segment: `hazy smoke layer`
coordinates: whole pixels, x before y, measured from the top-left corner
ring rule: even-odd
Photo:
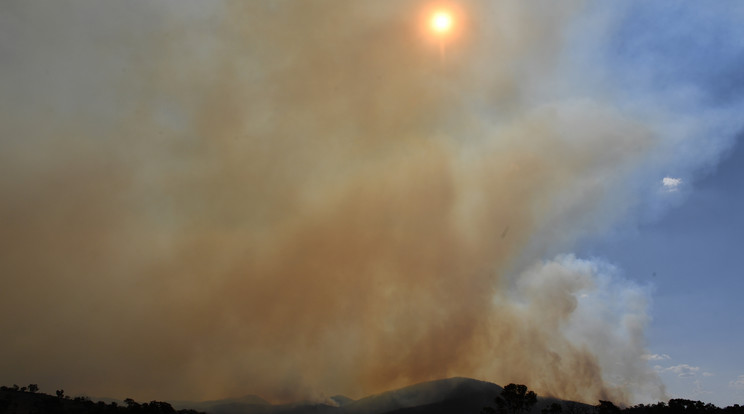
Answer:
[[[5,383],[38,382],[41,387],[140,399],[215,398],[252,392],[275,400],[322,397],[323,393],[344,393],[354,397],[419,381],[455,375],[528,384],[540,393],[588,401],[604,398],[622,401],[662,397],[663,386],[642,360],[648,293],[622,280],[610,266],[561,255],[579,237],[605,230],[637,204],[634,180],[664,136],[651,121],[619,109],[610,93],[570,93],[571,69],[562,58],[566,31],[583,4],[511,1],[469,1],[456,4],[464,22],[440,58],[439,44],[422,29],[429,1],[272,1],[224,3],[184,2],[5,1],[0,8],[0,133],[0,221],[1,380]]]

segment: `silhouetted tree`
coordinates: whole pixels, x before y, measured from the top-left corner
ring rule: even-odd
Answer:
[[[124,401],[124,402],[127,406],[127,408],[131,410],[140,408],[141,405],[131,398],[126,398]]]
[[[496,409],[489,407],[484,407],[481,412],[483,414],[524,414],[529,413],[537,401],[537,396],[535,392],[529,391],[526,385],[509,383],[502,391],[499,397],[495,398]]]
[[[38,385],[36,384],[29,384],[28,388],[29,392],[34,393],[36,393],[39,389]]]
[[[152,401],[148,404],[143,404],[143,408],[145,408],[144,412],[148,413],[159,414],[169,414],[177,412],[174,409],[168,402]]]
[[[700,401],[695,401],[683,399],[671,399],[668,404],[669,410],[674,413],[678,413],[699,414],[716,412],[719,408],[709,403],[707,404]]]
[[[57,397],[61,399],[64,398],[64,390],[62,389],[60,389],[56,391],[56,393]]]
[[[728,406],[722,409],[723,414],[744,414],[744,406],[740,406],[739,404],[735,404],[732,406]]]
[[[598,414],[618,414],[621,410],[611,402],[609,401],[599,400],[599,405],[595,406]]]

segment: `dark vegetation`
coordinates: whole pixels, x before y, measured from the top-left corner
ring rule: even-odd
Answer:
[[[737,404],[723,408],[718,407],[712,404],[683,399],[671,399],[668,403],[660,402],[648,405],[641,404],[621,409],[611,402],[602,400],[595,406],[585,405],[571,402],[551,403],[540,410],[541,414],[562,414],[565,406],[566,414],[744,414],[744,407]],[[537,401],[537,396],[533,391],[529,391],[526,385],[508,384],[494,400],[496,407],[486,406],[481,410],[481,414],[524,414],[531,413]]]
[[[356,400],[341,396],[331,397],[327,403],[304,403],[273,405],[255,396],[247,396],[243,398],[196,403],[173,403],[184,409],[176,410],[170,403],[155,401],[140,403],[128,398],[122,402],[94,402],[86,397],[69,397],[61,390],[57,390],[54,396],[40,393],[37,385],[0,387],[0,414],[88,414],[108,413],[199,414],[284,414],[456,414],[466,413],[497,414],[744,414],[744,408],[738,404],[723,408],[697,401],[678,399],[647,405],[642,404],[623,408],[616,406],[613,402],[600,400],[596,406],[550,398],[539,397],[524,385],[510,384],[503,388],[491,383],[464,378],[452,378],[446,380],[432,381]]]
[[[146,403],[139,403],[130,398],[126,399],[123,405],[112,402],[108,404],[102,401],[94,402],[87,397],[81,396],[72,398],[64,393],[61,389],[56,391],[54,396],[39,392],[39,387],[35,383],[22,387],[15,385],[11,387],[0,386],[0,414],[126,414],[130,413],[149,414],[205,414],[194,410],[175,410],[168,402],[153,401]]]
[[[525,414],[530,413],[533,407],[537,402],[537,394],[533,391],[528,391],[527,385],[519,385],[511,383],[504,388],[498,397],[494,401],[496,404],[496,409],[489,407],[484,407],[481,414]],[[556,409],[561,405],[555,404]]]

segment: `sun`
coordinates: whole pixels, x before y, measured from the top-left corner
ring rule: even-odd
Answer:
[[[444,63],[446,59],[447,49],[461,45],[467,34],[464,30],[468,24],[467,14],[458,4],[451,0],[435,0],[437,3],[431,4],[421,10],[416,22],[420,30],[421,38],[430,46],[439,50],[440,61]]]
[[[431,27],[435,32],[443,34],[447,32],[452,28],[453,20],[451,14],[445,11],[436,11],[432,16],[430,22]]]

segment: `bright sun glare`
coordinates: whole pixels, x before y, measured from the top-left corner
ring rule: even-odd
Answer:
[[[435,31],[440,33],[444,33],[450,30],[452,23],[452,18],[450,14],[444,11],[439,11],[434,14],[431,19],[431,28]]]

